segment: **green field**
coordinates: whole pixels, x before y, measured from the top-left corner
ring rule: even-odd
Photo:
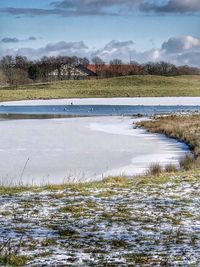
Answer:
[[[99,97],[142,97],[181,96],[200,96],[200,76],[189,76],[167,77],[144,75],[146,76],[132,76],[115,78],[96,80],[74,81],[61,81],[52,83],[21,86],[13,88],[0,88],[0,101],[18,100],[27,99],[39,99],[62,98],[69,98],[78,97],[82,98]]]

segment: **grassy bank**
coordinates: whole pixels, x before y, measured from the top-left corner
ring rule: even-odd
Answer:
[[[186,169],[196,168],[200,168],[200,115],[192,115],[178,116],[170,116],[158,117],[151,121],[147,121],[139,122],[137,126],[143,127],[149,131],[153,133],[160,133],[166,135],[167,137],[174,138],[180,141],[185,143],[189,146],[192,151],[194,155],[194,161],[190,157],[186,157],[185,162],[184,160],[180,163],[184,166],[185,164]]]
[[[169,77],[153,76],[148,75],[144,76],[134,76],[114,78],[98,80],[76,81],[63,81],[46,84],[35,85],[19,86],[16,88],[0,88],[0,101],[18,100],[27,99],[40,99],[63,98],[67,98],[78,97],[82,98],[91,97],[140,97],[179,96],[200,96],[200,76],[187,76]]]

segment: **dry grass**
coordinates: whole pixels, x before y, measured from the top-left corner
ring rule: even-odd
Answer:
[[[191,169],[195,167],[200,167],[200,115],[181,116],[175,115],[174,116],[158,117],[151,121],[147,121],[139,122],[138,126],[146,128],[149,132],[165,134],[167,137],[174,138],[185,143],[189,146],[193,153],[194,157],[187,155],[182,161],[181,159],[180,165],[183,169],[187,170]]]
[[[147,175],[160,176],[163,172],[163,170],[160,164],[158,163],[153,163],[155,164],[151,164],[148,170]]]
[[[174,173],[178,171],[178,170],[177,166],[171,163],[170,163],[166,165],[165,168],[165,172],[170,173]]]
[[[180,162],[180,167],[185,170],[189,170],[193,169],[196,165],[196,163],[193,156],[189,155],[186,155]]]

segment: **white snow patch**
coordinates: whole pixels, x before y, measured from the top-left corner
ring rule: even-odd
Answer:
[[[135,105],[158,106],[170,106],[168,105],[175,106],[179,105],[190,106],[196,106],[200,105],[200,97],[127,97],[129,98],[123,97],[125,98],[82,98],[60,99],[38,100],[28,100],[16,101],[4,102],[0,102],[0,105],[8,105],[6,106],[17,105],[71,105],[72,102],[75,105]]]

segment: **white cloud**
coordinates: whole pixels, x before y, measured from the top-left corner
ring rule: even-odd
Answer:
[[[67,55],[71,56],[72,55],[82,56],[88,53],[87,52],[88,47],[82,41],[80,42],[66,42],[62,41],[60,42],[47,44],[45,47],[37,48],[39,49],[29,48],[21,48],[16,50],[14,49],[6,49],[1,53],[1,57],[3,55],[9,54],[14,56],[15,55],[20,55],[25,56],[28,58],[34,59],[38,59],[44,56],[52,56]]]
[[[125,41],[121,41],[113,40],[107,44],[102,48],[96,51],[94,51],[91,53],[91,57],[98,56],[102,58],[105,62],[109,62],[111,60],[115,58],[120,58],[126,61],[130,60],[130,56],[132,53],[136,53],[134,47],[134,42],[131,40]]]
[[[175,37],[171,38],[166,42],[163,43],[162,48],[164,50],[168,53],[178,53],[190,50],[197,51],[195,50],[200,50],[200,40],[199,38],[195,38],[191,36],[182,36],[180,37]]]
[[[138,52],[135,48],[133,40],[124,41],[120,41],[114,40],[108,43],[103,47],[97,50],[93,50],[87,47],[83,41],[77,42],[67,42],[69,43],[63,41],[58,43],[48,44],[44,47],[36,49],[30,48],[21,48],[16,50],[12,49],[8,49],[1,52],[1,56],[8,54],[13,55],[22,55],[32,59],[37,59],[43,56],[56,56],[61,55],[70,56],[74,55],[82,57],[89,57],[90,59],[96,56],[100,57],[107,63],[111,60],[115,58],[121,59],[125,62],[129,62],[131,60],[129,59],[143,63],[150,61],[154,62],[159,61],[165,61],[173,63],[179,65],[188,64],[192,66],[200,67],[200,39],[189,36],[184,36],[180,37],[173,37],[163,43],[160,48],[156,48],[142,52]]]

